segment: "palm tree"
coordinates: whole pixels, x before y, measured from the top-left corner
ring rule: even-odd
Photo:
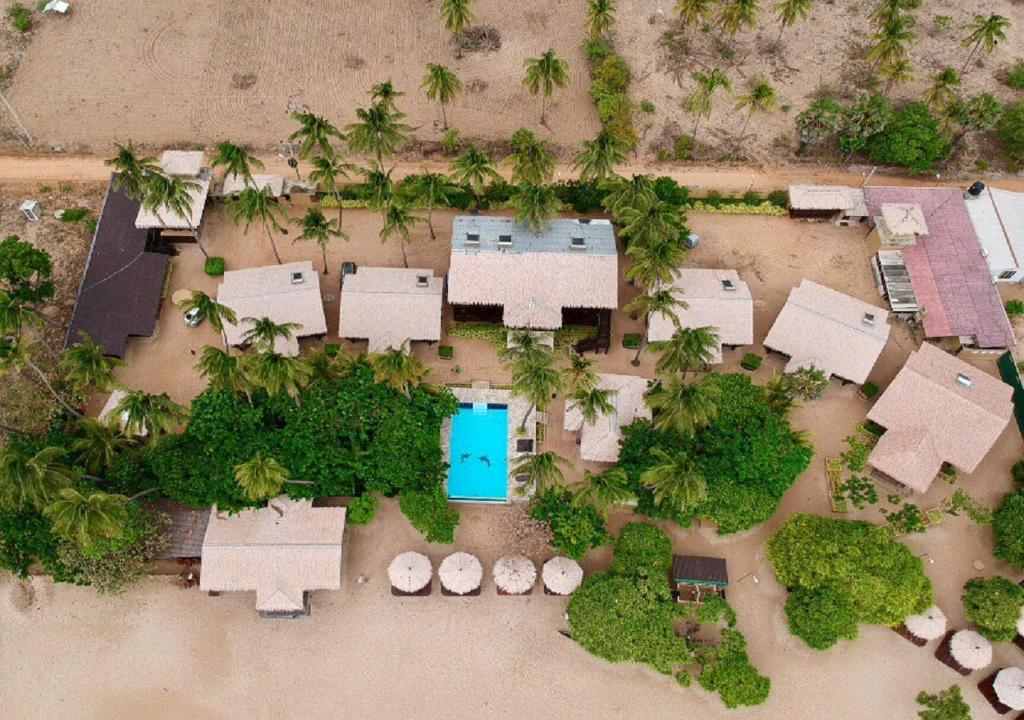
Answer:
[[[318,207],[310,207],[303,218],[295,223],[303,231],[294,239],[293,243],[301,241],[313,241],[321,248],[325,276],[329,274],[326,250],[332,239],[348,239],[346,235],[340,230],[337,219],[327,219]]]
[[[676,239],[660,239],[644,244],[632,243],[625,252],[632,262],[625,272],[625,276],[628,281],[639,285],[644,288],[653,289],[672,281],[676,269],[683,264],[686,253],[685,248]]]
[[[215,391],[228,390],[232,392],[249,394],[252,388],[245,375],[243,362],[239,357],[231,355],[217,347],[205,346],[200,355],[200,359],[195,367],[196,371],[207,380],[210,390]]]
[[[634,494],[630,488],[628,472],[622,467],[618,466],[607,469],[601,473],[594,473],[589,470],[584,470],[582,481],[572,487],[576,503],[593,505],[600,513],[605,514],[614,505],[621,504],[633,498]]]
[[[503,347],[499,348],[498,353],[499,358],[508,363],[522,362],[525,358],[535,358],[543,356],[551,352],[551,348],[543,344],[538,334],[527,330],[513,330],[508,333],[507,342]]]
[[[222,335],[225,348],[230,354],[230,349],[226,333],[226,324],[237,325],[237,316],[232,308],[218,302],[202,291],[194,290],[189,297],[179,303],[179,307],[186,312],[197,309],[200,317],[208,320],[213,328]]]
[[[168,212],[172,215],[184,220],[204,256],[210,257],[201,240],[199,228],[192,225],[192,215],[197,194],[202,186],[197,182],[177,176],[167,176],[161,173],[153,173],[148,176],[145,186],[145,194],[141,203],[142,207],[155,215],[163,223],[162,212]]]
[[[250,317],[243,318],[243,322],[251,323],[251,326],[243,333],[242,344],[251,345],[256,351],[272,350],[276,344],[278,340],[287,341],[292,339],[295,331],[302,328],[301,323],[287,322],[278,323],[265,316],[260,318]]]
[[[40,327],[47,316],[40,312],[17,300],[4,290],[0,290],[0,336],[7,336],[20,337],[25,327]]]
[[[304,355],[303,359],[309,370],[309,384],[311,385],[317,382],[337,380],[348,376],[352,369],[352,358],[348,354],[340,353],[336,356],[329,355],[324,349],[316,349]]]
[[[565,385],[573,392],[592,389],[598,386],[599,379],[595,367],[595,361],[569,349],[569,367],[563,370]]]
[[[643,485],[653,490],[656,505],[669,509],[673,512],[682,515],[692,513],[707,497],[707,485],[706,480],[689,457],[684,452],[671,456],[660,448],[654,447],[650,453],[658,460],[657,464],[642,473],[640,480]]]
[[[153,395],[137,390],[127,390],[111,412],[112,416],[122,418],[124,433],[129,436],[141,436],[149,434],[155,441],[186,421],[188,417],[188,409],[172,401],[167,394]]]
[[[373,86],[369,92],[371,98],[371,102],[382,105],[390,111],[397,111],[397,99],[405,95],[405,93],[397,90],[391,80],[389,79]]]
[[[285,393],[298,403],[301,389],[309,379],[310,371],[307,365],[299,358],[285,355],[270,350],[258,352],[244,359],[243,366],[247,380],[255,386],[263,389],[272,397]]]
[[[478,202],[487,181],[495,182],[500,181],[501,177],[495,168],[491,151],[487,149],[479,149],[474,145],[470,145],[463,154],[454,160],[450,167],[450,177],[455,182],[469,186]]]
[[[513,153],[505,159],[512,167],[512,183],[519,184],[528,182],[538,185],[548,182],[552,178],[554,171],[554,159],[551,154],[550,145],[547,141],[537,139],[533,132],[522,127],[514,133],[510,139],[510,147]]]
[[[682,107],[695,117],[695,123],[691,136],[694,140],[701,120],[709,118],[713,108],[714,95],[719,87],[727,92],[731,91],[731,82],[720,70],[714,68],[706,72],[697,72],[693,76],[697,83],[697,88],[684,99]]]
[[[573,157],[573,166],[579,170],[580,179],[584,181],[598,181],[606,179],[614,175],[615,166],[626,161],[629,148],[627,144],[604,128],[603,128],[593,140],[586,140],[582,142],[583,149]]]
[[[379,166],[383,164],[383,156],[391,157],[408,143],[412,128],[399,121],[406,116],[402,112],[393,111],[383,104],[373,104],[369,108],[356,110],[358,121],[345,126],[348,147],[356,152],[373,153]]]
[[[110,390],[116,383],[113,373],[115,369],[127,365],[123,360],[104,355],[102,348],[96,345],[88,334],[82,332],[77,343],[63,350],[61,354],[60,367],[64,380],[80,393],[88,388],[93,387],[102,392]]]
[[[286,232],[281,222],[287,222],[287,216],[282,206],[272,197],[268,188],[257,189],[252,187],[247,187],[239,193],[237,197],[229,198],[226,203],[226,209],[228,217],[235,225],[244,221],[244,232],[247,233],[251,224],[255,221],[262,225],[271,244],[275,258],[278,264],[282,263],[273,235],[272,229],[278,232]]]
[[[718,18],[718,26],[732,37],[744,26],[751,29],[756,28],[759,9],[758,0],[728,0],[721,5]]]
[[[41,510],[49,504],[54,496],[62,489],[73,485],[77,480],[75,474],[65,463],[67,453],[64,449],[56,447],[46,447],[31,455],[23,450],[8,446],[0,446],[0,507],[15,510],[23,510],[30,507]]]
[[[621,235],[627,239],[630,247],[670,241],[681,245],[679,241],[685,229],[684,217],[680,208],[656,198],[652,201],[635,206],[628,206],[621,209],[617,216],[617,220],[622,227]]]
[[[704,381],[687,384],[674,374],[647,396],[646,401],[654,414],[654,427],[660,431],[672,430],[684,436],[691,436],[697,429],[707,426],[717,417],[721,393],[719,386]]]
[[[652,289],[648,292],[637,296],[623,308],[628,312],[642,318],[645,331],[644,336],[647,336],[651,316],[657,314],[665,316],[677,326],[679,321],[675,311],[688,308],[688,304],[677,298],[671,289],[663,287],[659,289]],[[639,365],[639,359],[642,348],[641,342],[631,363],[635,366]]]
[[[241,178],[251,183],[253,178],[252,169],[262,169],[264,164],[242,147],[227,141],[222,141],[215,144],[213,157],[211,161],[211,167],[225,166],[224,177],[232,176]]]
[[[458,77],[447,67],[441,64],[427,63],[427,72],[420,86],[426,89],[427,100],[438,102],[442,111],[443,127],[447,131],[448,125],[446,114],[446,105],[450,103],[462,92],[463,86]]]
[[[367,203],[369,207],[376,209],[384,208],[394,198],[394,183],[391,177],[394,167],[385,171],[381,166],[372,162],[369,168],[357,168],[357,172],[365,178],[367,190]]]
[[[524,183],[516,187],[508,202],[515,211],[516,221],[527,225],[534,233],[538,233],[547,227],[548,223],[558,212],[561,207],[561,202],[552,186],[536,185],[529,183]]]
[[[309,174],[309,179],[323,186],[325,191],[331,195],[337,204],[338,213],[337,222],[339,231],[343,232],[343,206],[341,194],[341,180],[348,179],[349,173],[356,170],[356,166],[343,160],[336,154],[331,156],[319,155],[312,158],[311,162],[313,169]]]
[[[562,88],[566,86],[569,80],[567,63],[556,55],[552,48],[537,58],[530,58],[524,61],[524,67],[526,71],[523,83],[527,90],[534,96],[542,93],[542,110],[540,124],[546,126],[546,102],[556,88]]]
[[[639,213],[643,212],[658,200],[655,190],[654,179],[649,175],[634,175],[629,179],[617,177],[605,181],[601,186],[605,193],[602,203],[603,208],[614,217],[617,221],[621,220],[623,214],[627,209],[631,209]]]
[[[254,501],[260,501],[267,500],[280,495],[285,482],[289,480],[289,471],[273,458],[265,457],[259,452],[249,461],[234,466],[235,479],[247,498]]]
[[[26,368],[31,370],[35,375],[37,379],[55,400],[71,415],[75,417],[80,417],[81,413],[74,409],[56,390],[48,378],[46,373],[38,366],[33,358],[34,346],[22,338],[14,338],[13,341],[0,341],[0,370],[13,370],[18,371]]]
[[[135,200],[141,199],[144,193],[149,175],[159,174],[160,169],[155,158],[151,156],[140,156],[137,148],[130,140],[126,145],[116,144],[117,154],[112,158],[105,161],[106,165],[112,167],[116,174],[113,181],[113,187],[129,198]]]
[[[680,371],[685,377],[688,372],[706,369],[715,356],[720,345],[718,336],[714,327],[683,328],[678,327],[669,340],[652,342],[647,346],[650,351],[663,353],[656,363],[657,373],[665,375]]]
[[[961,44],[965,47],[970,47],[970,52],[960,73],[965,71],[979,48],[983,46],[987,53],[991,54],[997,45],[1006,38],[1005,32],[1010,26],[1010,22],[1006,17],[993,13],[986,17],[976,14],[971,22],[963,28],[970,32]]]
[[[407,192],[412,203],[425,206],[427,210],[427,219],[431,240],[436,239],[435,229],[432,224],[432,213],[436,206],[448,206],[452,197],[459,189],[446,175],[439,173],[432,173],[425,170],[420,174],[408,179],[402,186],[403,191]]]
[[[444,27],[455,35],[456,49],[456,57],[462,59],[462,34],[466,26],[472,23],[475,19],[471,9],[472,0],[442,0],[440,11]]]
[[[407,349],[407,345],[403,344],[402,348],[388,350],[370,357],[370,364],[373,370],[374,382],[386,384],[403,393],[406,397],[410,396],[411,388],[419,385],[429,373],[429,369]]]
[[[711,14],[713,0],[677,0],[675,4],[675,10],[683,27],[695,27],[708,20]]]
[[[752,117],[759,112],[769,112],[775,108],[776,96],[774,89],[767,82],[760,80],[752,83],[747,94],[736,98],[736,110],[747,108],[747,114],[740,133],[737,145],[737,151],[746,131],[747,127]]]
[[[910,61],[906,58],[902,58],[882,63],[877,70],[879,79],[886,81],[885,92],[890,92],[894,85],[911,81],[914,77],[911,67]]]
[[[519,425],[519,432],[525,432],[527,421],[534,408],[543,409],[553,394],[561,389],[563,385],[562,375],[554,368],[554,353],[549,348],[544,350],[522,356],[512,364],[512,393],[524,398],[529,402],[529,406]]]
[[[597,387],[577,389],[570,394],[567,411],[571,408],[579,411],[587,424],[595,424],[602,415],[610,415],[616,411],[616,406],[612,401],[614,391]]]
[[[881,64],[889,64],[897,60],[905,59],[907,55],[907,45],[916,39],[916,34],[911,31],[915,19],[909,15],[898,15],[886,21],[881,31],[871,37],[875,44],[869,48],[865,57],[877,66]]]
[[[341,131],[326,119],[309,112],[294,112],[291,117],[300,127],[289,136],[289,141],[301,141],[299,156],[302,160],[308,158],[315,150],[322,156],[333,157],[334,149],[331,143],[332,139],[343,142],[346,138]]]
[[[108,425],[92,418],[83,417],[76,420],[77,430],[75,438],[71,442],[71,449],[75,454],[76,462],[82,465],[91,475],[97,475],[111,467],[117,456],[134,445],[134,441],[130,438],[126,437]]]
[[[615,19],[616,5],[615,0],[589,0],[587,5],[586,22],[591,34],[591,37],[596,39],[609,30],[614,23]]]
[[[955,100],[947,106],[946,115],[954,120],[960,127],[960,132],[954,137],[953,142],[954,147],[958,146],[967,132],[986,132],[994,127],[998,122],[1004,111],[1003,105],[990,93],[983,93],[965,101]]]
[[[776,44],[780,43],[785,29],[807,18],[812,0],[781,0],[772,7],[778,17],[780,22],[780,30],[776,40]]]
[[[89,548],[102,539],[116,539],[121,537],[129,517],[126,507],[127,499],[122,495],[94,491],[84,495],[73,487],[59,490],[58,497],[42,511],[50,521],[53,533],[83,548]]]
[[[541,493],[545,489],[553,485],[561,485],[564,481],[563,465],[571,467],[571,462],[552,451],[547,451],[541,453],[523,456],[509,469],[512,476],[525,475],[528,482],[532,484],[536,493]]]
[[[954,88],[961,84],[960,74],[954,69],[948,66],[933,77],[932,84],[924,93],[923,99],[932,109],[944,107],[954,100],[956,96]]]
[[[411,233],[416,223],[423,222],[424,218],[413,215],[406,205],[392,200],[383,208],[382,213],[384,224],[379,234],[382,244],[395,236],[399,238],[404,267],[409,268],[405,245],[411,240]]]

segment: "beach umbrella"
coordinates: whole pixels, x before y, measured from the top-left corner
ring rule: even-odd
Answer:
[[[510,555],[499,558],[495,564],[492,571],[494,582],[501,591],[512,595],[525,594],[531,590],[536,580],[537,573],[536,568],[531,560],[521,555]]]
[[[393,587],[401,592],[412,593],[420,591],[429,584],[432,576],[432,566],[429,558],[422,554],[410,551],[401,554],[394,558],[388,569],[388,576]]]
[[[949,650],[952,657],[960,666],[968,670],[979,670],[989,665],[992,661],[993,652],[991,643],[975,631],[965,629],[958,631],[951,637]]]
[[[906,618],[904,625],[909,632],[916,637],[926,641],[936,639],[945,635],[947,624],[947,619],[943,612],[937,606],[933,605],[920,615],[912,615]]]
[[[1016,667],[1002,669],[996,676],[992,687],[1000,703],[1008,707],[1012,710],[1024,710],[1024,669]]]
[[[444,558],[439,565],[438,576],[443,587],[450,592],[459,595],[464,595],[479,589],[483,576],[483,569],[479,560],[473,555],[463,552],[456,552]]]
[[[568,557],[558,556],[551,559],[544,563],[542,570],[542,577],[545,587],[552,593],[559,595],[570,595],[578,588],[583,578],[583,570],[577,562]]]

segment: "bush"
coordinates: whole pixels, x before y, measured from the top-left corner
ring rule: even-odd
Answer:
[[[784,391],[789,397],[799,399],[808,402],[820,399],[824,394],[829,385],[829,376],[822,371],[812,367],[805,367],[782,375],[782,382]]]
[[[870,381],[869,381],[862,385],[859,392],[865,399],[870,400],[877,396],[880,390],[876,384]]]
[[[323,349],[324,353],[327,357],[334,358],[338,356],[341,352],[341,345],[336,343],[326,343]]]
[[[461,149],[460,131],[455,128],[451,128],[443,134],[441,142],[442,148],[447,155],[452,156],[457,155]]]
[[[507,341],[507,331],[504,326],[493,323],[465,322],[456,322],[451,325],[448,333],[450,337],[475,340],[485,340],[493,344],[496,349],[505,348]]]
[[[918,711],[918,717],[922,720],[971,720],[970,708],[964,700],[959,686],[953,684],[951,687],[936,694],[931,694],[924,692],[918,694],[916,702],[925,709]]]
[[[226,265],[224,257],[211,256],[212,257],[207,257],[204,263],[204,271],[208,276],[217,277],[224,275]]]
[[[1017,299],[1014,299],[1006,301],[1005,306],[1006,313],[1010,316],[1013,317],[1024,315],[1024,301]]]
[[[438,348],[438,357],[441,359],[452,359],[454,355],[454,350],[452,346],[448,345],[440,345]]]
[[[763,357],[757,354],[748,352],[744,356],[740,366],[749,371],[755,371],[760,368],[763,362]]]
[[[886,127],[880,132],[868,139],[868,153],[873,163],[904,167],[912,173],[922,173],[931,170],[935,161],[942,158],[948,154],[949,146],[940,131],[938,123],[925,103],[910,103],[895,113]]]
[[[402,512],[416,529],[424,534],[426,541],[449,544],[454,543],[454,532],[459,523],[459,514],[449,503],[442,487],[438,486],[429,490],[406,492],[400,496],[399,505]]]
[[[788,210],[788,204],[789,200],[788,195],[788,191],[784,190],[773,190],[767,196],[767,201],[773,205],[782,209]]]
[[[840,640],[855,640],[858,635],[858,616],[851,603],[848,595],[827,587],[813,590],[799,588],[790,594],[786,602],[785,607],[790,633],[804,640],[809,647],[818,650],[825,650],[833,646]]]
[[[8,235],[0,244],[0,289],[7,293],[15,300],[33,305],[37,305],[53,296],[56,289],[52,280],[52,262],[48,253],[21,239],[15,235]]]
[[[1024,484],[1024,460],[1019,460],[1012,465],[1011,475],[1014,482],[1020,484]]]
[[[58,581],[67,580],[67,573],[60,560],[58,552],[62,542],[52,534],[49,520],[43,514],[27,509],[22,511],[0,510],[0,568],[8,571],[23,579],[28,577],[32,565],[37,562]]]
[[[926,529],[923,515],[917,505],[912,503],[908,503],[903,505],[901,509],[895,512],[888,514],[887,518],[890,528],[898,534],[909,534],[924,533]],[[886,512],[883,508],[882,513]]]
[[[673,147],[674,159],[678,161],[684,161],[692,158],[694,146],[694,141],[692,137],[688,135],[682,135],[676,138]]]
[[[33,23],[31,10],[23,5],[19,2],[16,2],[7,9],[7,14],[16,30],[23,33],[29,32],[32,28]]]
[[[91,212],[88,208],[80,207],[66,209],[61,213],[60,220],[67,223],[80,222],[85,220],[90,216]]]
[[[1009,157],[1018,162],[1024,161],[1024,103],[1018,103],[1013,105],[1006,105],[1003,113],[997,125],[997,133],[999,138],[1005,146]]]
[[[975,578],[967,581],[962,599],[967,619],[974,624],[981,635],[994,642],[1011,642],[1017,635],[1016,625],[1021,615],[1021,610],[1024,605],[1024,589],[1003,577],[996,576],[987,578]]]
[[[999,506],[994,513],[992,524],[995,548],[994,553],[995,557],[1011,565],[1019,570],[1024,571],[1024,489],[1020,489],[1015,492],[1005,494]]]
[[[628,349],[638,349],[641,345],[641,335],[637,333],[627,333],[623,335],[622,347]]]
[[[649,100],[645,100],[641,101],[640,106],[640,110],[648,114],[652,114],[656,112],[656,108],[654,103]]]
[[[697,659],[702,669],[698,682],[705,690],[717,692],[727,708],[759,705],[765,702],[770,692],[771,681],[757,670],[750,661],[746,649],[746,639],[739,631],[725,629],[722,633],[723,640],[719,645],[703,647],[697,655]]]
[[[689,200],[689,191],[683,186],[679,185],[677,181],[670,177],[666,176],[660,176],[655,179],[654,188],[655,195],[664,202],[676,206],[683,206],[687,204]]]
[[[641,575],[653,578],[666,578],[672,564],[672,544],[667,535],[656,526],[643,523],[631,523],[622,528],[616,541],[613,560],[610,571],[614,573],[632,575]]]
[[[530,513],[533,518],[546,524],[552,535],[551,544],[555,549],[569,557],[579,560],[592,548],[598,547],[611,543],[612,537],[605,528],[604,518],[594,506],[575,503],[571,492],[549,489],[535,497],[531,504]]]
[[[632,117],[633,105],[628,96],[628,90],[631,72],[628,63],[616,53],[610,44],[602,39],[590,39],[584,48],[588,63],[591,85],[588,93],[597,110],[603,127],[611,134],[630,148],[636,147],[637,136]]]
[[[354,498],[347,507],[346,520],[349,524],[356,525],[366,525],[374,519],[376,511],[379,505],[379,497],[375,494],[371,492],[367,492]]]
[[[1017,59],[1011,67],[1006,71],[1005,81],[1007,85],[1016,90],[1024,90],[1024,59]]]

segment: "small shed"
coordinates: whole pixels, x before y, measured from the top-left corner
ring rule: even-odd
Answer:
[[[728,585],[727,561],[723,558],[689,555],[673,555],[671,570],[671,583],[679,603],[693,602],[700,603],[708,596],[725,598],[725,590]]]
[[[849,225],[867,220],[868,214],[863,189],[840,186],[826,186],[799,184],[793,184],[788,189],[790,217],[796,219],[819,220],[833,221],[841,225]]]

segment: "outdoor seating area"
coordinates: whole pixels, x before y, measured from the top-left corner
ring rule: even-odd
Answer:
[[[484,576],[483,566],[478,558],[466,552],[459,551],[443,557],[436,572],[441,594],[447,597],[474,597],[481,595]],[[391,595],[398,597],[426,597],[432,595],[434,570],[430,559],[422,553],[409,551],[396,556],[389,566],[387,572],[391,587]],[[491,580],[498,596],[524,596],[532,594],[538,575],[537,568],[533,561],[522,555],[504,555],[496,561],[491,570]],[[569,596],[578,588],[584,577],[583,571],[577,562],[565,556],[556,556],[544,562],[541,574],[544,595]]]

